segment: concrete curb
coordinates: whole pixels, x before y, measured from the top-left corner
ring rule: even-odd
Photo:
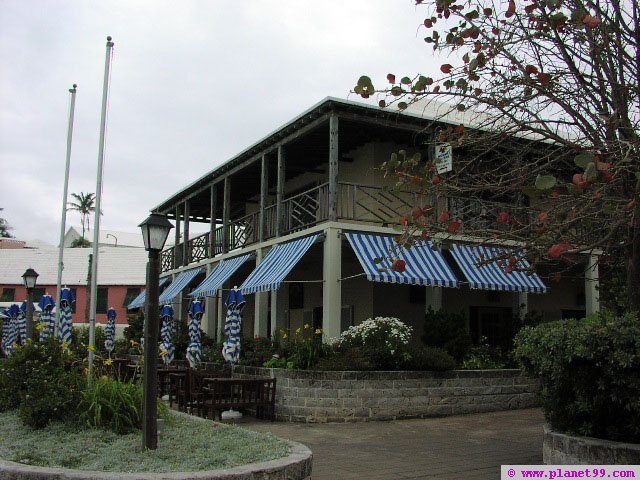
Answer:
[[[130,473],[87,471],[32,466],[0,459],[0,477],[4,480],[126,480],[261,480],[269,479],[282,480],[309,480],[312,471],[313,457],[311,450],[301,443],[279,438],[290,446],[290,455],[279,459],[239,466],[232,468],[207,471],[187,472],[153,473]],[[207,420],[189,416],[203,421]]]

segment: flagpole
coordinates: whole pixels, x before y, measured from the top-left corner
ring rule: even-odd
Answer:
[[[54,336],[57,336],[60,323],[60,300],[62,284],[63,261],[64,241],[66,226],[67,198],[68,194],[68,187],[72,140],[75,104],[75,100],[77,85],[73,83],[73,88],[68,90],[71,94],[67,141],[66,159],[63,194],[59,250],[57,280],[57,297]]]
[[[105,131],[106,127],[106,115],[109,85],[110,71],[110,63],[113,46],[112,38],[108,35],[107,39],[102,104],[99,147],[96,192],[93,246],[93,255],[90,312],[89,339],[88,370],[88,374],[91,379],[93,372],[93,367],[95,344],[95,336],[97,301],[97,282],[99,234],[101,210],[102,183],[104,156]]]

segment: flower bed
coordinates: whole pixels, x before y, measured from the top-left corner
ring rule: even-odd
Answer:
[[[277,379],[276,402],[276,418],[281,421],[302,422],[341,422],[383,420],[464,414],[534,407],[539,405],[539,382],[525,375],[519,370],[487,370],[436,372],[422,371],[315,371],[235,366],[233,377],[269,377]]]

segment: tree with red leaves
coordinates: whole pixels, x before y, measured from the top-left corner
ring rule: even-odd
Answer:
[[[361,77],[353,91],[365,99],[375,95],[380,107],[421,112],[433,119],[425,160],[424,143],[415,146],[416,154],[404,150],[393,155],[384,165],[387,174],[399,175],[399,186],[418,189],[433,208],[419,218],[420,224],[410,220],[404,234],[416,236],[416,230],[445,236],[460,233],[494,241],[512,241],[521,246],[534,267],[545,261],[565,266],[582,253],[598,253],[603,261],[612,257],[625,259],[626,308],[640,311],[640,53],[638,49],[640,26],[640,0],[529,0],[525,2],[477,0],[416,0],[424,17],[420,27],[426,31],[425,42],[432,46],[436,55],[446,54],[446,63],[434,68],[435,76],[419,75],[396,82],[395,74],[389,74],[384,88],[376,89],[368,76]],[[433,149],[444,142],[453,147],[453,171],[444,173],[436,171]],[[434,205],[432,198],[438,198],[441,205]]]

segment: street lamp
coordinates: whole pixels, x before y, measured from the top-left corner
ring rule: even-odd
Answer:
[[[26,318],[27,338],[32,338],[33,334],[33,303],[32,294],[36,284],[37,278],[39,275],[33,268],[29,267],[22,276],[27,293]]]
[[[150,449],[157,449],[157,370],[159,315],[159,264],[160,252],[164,246],[170,230],[173,226],[164,215],[153,213],[139,225],[141,227],[145,248],[149,253],[147,267],[144,336],[143,397],[143,448]]]

